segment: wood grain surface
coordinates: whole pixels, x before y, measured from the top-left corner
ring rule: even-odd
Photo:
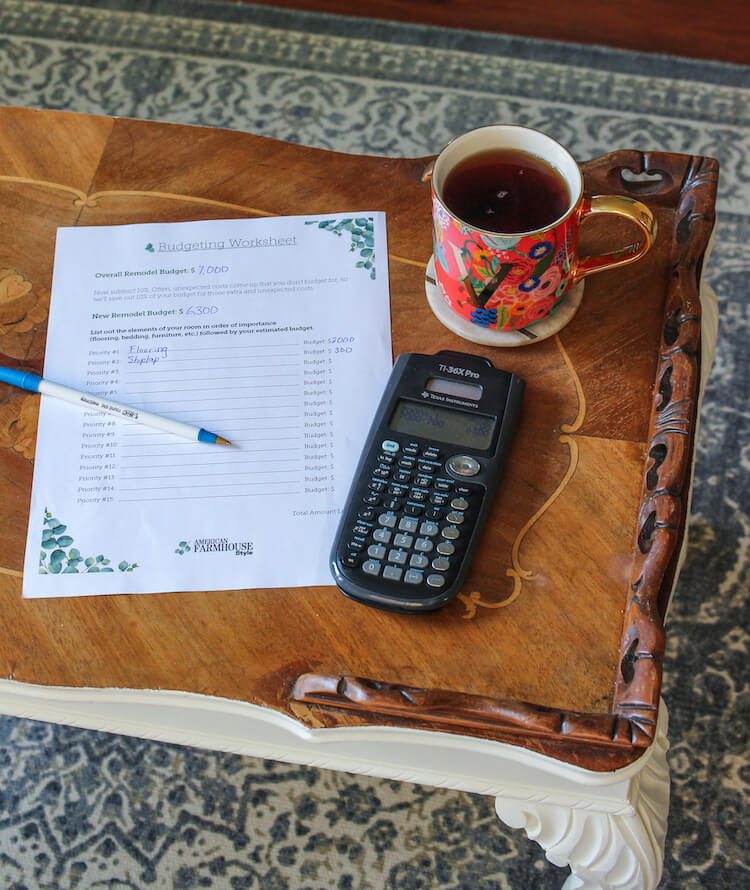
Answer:
[[[581,309],[560,335],[517,351],[473,346],[446,331],[431,313],[424,295],[424,272],[431,251],[430,190],[421,177],[428,159],[395,160],[329,153],[236,132],[20,109],[0,109],[0,362],[39,371],[42,366],[56,227],[376,209],[387,211],[394,351],[434,352],[442,347],[476,352],[527,379],[526,402],[501,489],[463,593],[438,614],[409,616],[379,612],[346,600],[333,587],[123,596],[25,601],[20,596],[38,406],[37,398],[0,384],[0,675],[21,681],[53,685],[187,690],[248,701],[284,711],[315,727],[385,722],[500,738],[596,769],[610,769],[636,758],[650,740],[660,684],[664,637],[660,617],[684,523],[683,509],[693,440],[700,326],[697,276],[712,224],[718,164],[713,159],[620,151],[583,165],[588,192],[635,194],[655,209],[660,226],[656,246],[642,263],[589,278]],[[628,243],[628,223],[590,221],[584,229],[584,252]],[[621,169],[657,171],[657,178],[626,184]]]
[[[259,0],[264,5],[448,27],[621,48],[645,52],[662,53],[745,64],[750,64],[750,11],[745,0],[726,0],[713,4],[701,3],[697,0],[633,0],[625,6],[603,0],[577,0],[573,3],[529,3],[524,0],[371,0],[265,0]],[[238,0],[250,3],[258,0]]]

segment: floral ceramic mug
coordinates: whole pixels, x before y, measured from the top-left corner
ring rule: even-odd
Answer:
[[[628,264],[641,258],[651,247],[656,234],[656,221],[651,211],[643,203],[624,196],[584,196],[582,174],[573,156],[552,138],[535,130],[509,124],[479,128],[456,138],[445,147],[436,160],[431,175],[432,190],[435,273],[442,298],[453,311],[468,321],[486,328],[509,331],[525,328],[554,312],[571,287],[590,273]],[[497,149],[524,153],[545,162],[564,179],[569,195],[567,207],[557,219],[542,228],[519,232],[498,232],[477,227],[460,218],[444,200],[444,187],[451,171],[468,158]],[[598,256],[580,258],[578,250],[580,226],[589,215],[610,213],[629,218],[641,229],[643,240],[616,251]]]

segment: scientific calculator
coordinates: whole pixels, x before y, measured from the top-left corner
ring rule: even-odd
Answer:
[[[446,604],[459,593],[493,498],[514,431],[524,388],[523,379],[494,367],[488,359],[445,350],[434,355],[404,354],[397,359],[371,426],[340,521],[331,555],[331,569],[337,586],[347,596],[364,604],[402,612],[428,612]]]

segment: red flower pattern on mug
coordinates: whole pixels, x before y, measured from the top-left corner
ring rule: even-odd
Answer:
[[[537,292],[540,298],[555,294],[562,278],[561,272],[559,267],[551,265],[540,277]]]
[[[516,321],[516,327],[525,327],[538,321],[547,316],[555,305],[556,301],[552,295],[533,302],[522,317]]]
[[[498,258],[502,264],[511,264],[511,268],[499,285],[496,291],[485,304],[485,308],[492,308],[502,302],[504,305],[513,304],[520,298],[527,296],[528,292],[523,291],[522,286],[533,276],[533,272],[536,262],[531,258],[511,252],[502,251]]]
[[[436,273],[442,297],[446,304],[463,317],[476,323],[474,316],[480,303],[483,310],[497,309],[496,321],[483,322],[484,326],[500,329],[515,329],[542,320],[563,297],[570,282],[569,271],[575,260],[573,239],[570,233],[570,220],[565,220],[556,227],[530,235],[511,236],[493,235],[475,230],[457,221],[434,197],[434,240],[436,260]],[[510,267],[489,299],[480,299],[482,293],[504,264]]]

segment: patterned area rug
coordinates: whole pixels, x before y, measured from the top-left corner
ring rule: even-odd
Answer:
[[[2,103],[231,127],[344,151],[410,156],[436,152],[452,135],[488,122],[517,122],[545,130],[565,143],[580,160],[621,146],[716,155],[722,163],[719,204],[722,218],[707,278],[718,293],[722,312],[718,353],[702,416],[689,554],[672,610],[664,693],[671,711],[672,798],[663,887],[685,890],[749,887],[750,824],[744,804],[750,773],[746,757],[748,716],[748,566],[750,562],[750,313],[747,300],[750,230],[750,69],[472,33],[334,18],[209,2],[96,3],[64,4],[5,0],[0,5],[0,99]],[[234,890],[300,888],[423,890],[430,888],[553,888],[561,884],[561,872],[545,862],[540,849],[496,820],[491,799],[0,717],[0,890],[141,890],[147,888]]]

